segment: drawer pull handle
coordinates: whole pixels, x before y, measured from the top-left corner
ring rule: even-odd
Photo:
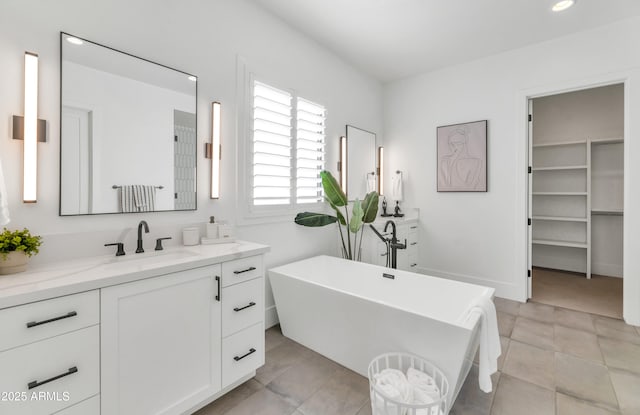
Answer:
[[[236,271],[232,272],[237,275],[240,274],[247,272],[253,271],[257,269],[254,267],[250,267],[244,270]]]
[[[219,276],[215,276],[215,279],[217,283],[217,294],[215,297],[215,298],[217,301],[221,301],[221,279]]]
[[[59,379],[78,372],[78,370],[76,366],[69,368],[67,372],[64,373],[50,378],[40,382],[36,381],[29,382],[28,385],[28,389],[33,389],[48,383]]]
[[[57,317],[37,322],[35,321],[30,322],[26,323],[27,328],[30,328],[49,323],[68,318],[72,317],[77,316],[77,312],[73,311],[61,316]]]
[[[417,265],[417,263],[413,263],[412,265],[411,263],[411,267],[416,267]]]
[[[387,253],[382,253],[384,254],[380,254],[381,257],[387,256]]]
[[[255,306],[257,304],[254,302],[250,302],[249,304],[243,307],[239,308],[234,308],[234,311],[237,312],[241,311],[248,308]]]
[[[417,242],[413,242],[409,244],[412,246],[417,245]]]
[[[256,352],[256,349],[252,348],[247,353],[241,356],[235,356],[234,359],[236,362],[241,360]]]
[[[417,229],[417,226],[411,226],[410,229]]]

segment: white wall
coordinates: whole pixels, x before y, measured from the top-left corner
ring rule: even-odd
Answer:
[[[533,100],[533,109],[535,116],[533,120],[534,138],[534,143],[539,144],[544,143],[583,140],[587,138],[619,138],[624,136],[624,85],[619,84],[583,90],[537,98]]]
[[[640,112],[640,18],[634,18],[596,29],[395,82],[386,86],[384,95],[386,171],[402,170],[406,172],[405,205],[420,208],[420,267],[423,272],[494,286],[499,296],[520,300],[526,300],[526,130],[527,98],[588,86],[624,81],[626,89],[625,140],[625,195],[624,316],[629,323],[640,325],[640,259],[635,253],[640,247],[640,235],[632,230],[640,229],[640,192],[629,191],[640,186],[640,147],[637,141],[640,137],[640,118],[628,115]],[[489,119],[488,156],[488,193],[436,193],[436,153],[435,135],[437,126],[481,119]]]
[[[3,0],[0,12],[0,87],[2,94],[0,106],[0,151],[9,194],[12,219],[11,227],[28,226],[33,232],[44,236],[44,245],[36,261],[59,259],[70,256],[112,252],[101,244],[123,239],[129,253],[135,244],[135,227],[142,218],[149,222],[152,232],[145,237],[147,247],[152,249],[152,238],[167,235],[174,236],[173,244],[180,243],[180,229],[186,225],[205,222],[210,215],[236,222],[237,161],[236,146],[245,136],[237,136],[236,118],[244,108],[236,108],[236,58],[240,54],[255,71],[299,91],[304,96],[328,107],[327,133],[329,169],[336,166],[338,137],[344,134],[345,124],[352,124],[376,132],[381,132],[381,87],[378,82],[360,73],[327,51],[245,0],[223,1],[135,1],[115,0],[96,2],[77,0],[44,1],[28,0]],[[194,74],[198,76],[198,210],[194,212],[173,212],[75,217],[58,217],[59,162],[59,31],[64,31]],[[49,143],[39,145],[38,204],[21,204],[22,143],[8,138],[10,115],[22,113],[23,51],[38,52],[40,57],[40,94],[39,117],[49,121]],[[265,264],[269,267],[307,256],[331,251],[338,238],[334,229],[312,229],[297,227],[292,216],[279,223],[238,227],[240,238],[271,245]],[[210,102],[214,100],[222,102],[222,175],[220,200],[209,200],[209,161],[204,158],[202,148],[210,136]]]

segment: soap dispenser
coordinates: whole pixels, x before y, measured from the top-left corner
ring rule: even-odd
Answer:
[[[218,223],[215,223],[215,218],[214,216],[210,216],[209,224],[208,222],[206,225],[206,230],[207,238],[212,239],[217,239],[218,237]]]

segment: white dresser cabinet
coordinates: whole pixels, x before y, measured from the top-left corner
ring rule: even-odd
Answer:
[[[218,283],[221,275],[220,264],[147,279],[102,289],[101,306],[102,415],[180,414],[221,390],[220,345],[221,334],[220,319],[221,311],[220,302],[216,298],[221,288]]]

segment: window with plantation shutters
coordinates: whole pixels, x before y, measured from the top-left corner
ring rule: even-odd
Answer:
[[[320,203],[323,198],[320,175],[324,167],[325,111],[324,107],[299,97],[295,97],[292,93],[272,87],[258,81],[253,82],[252,173],[251,183],[252,189],[252,206],[292,206],[296,204]]]
[[[296,134],[296,203],[301,204],[322,202],[323,198],[320,174],[324,167],[325,123],[325,107],[298,97],[297,101]]]

